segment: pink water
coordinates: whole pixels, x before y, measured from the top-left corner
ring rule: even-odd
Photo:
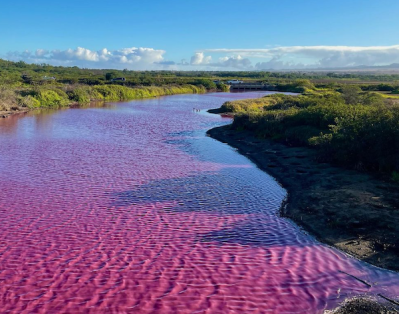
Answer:
[[[367,265],[317,242],[288,220],[278,217],[277,212],[286,192],[276,181],[230,147],[205,136],[206,129],[229,123],[228,119],[202,112],[193,112],[192,107],[204,109],[218,107],[227,99],[257,97],[258,93],[234,94],[217,94],[168,96],[163,98],[108,105],[104,107],[48,111],[0,120],[0,313],[321,313],[351,295],[380,293],[393,298],[399,295],[399,274]],[[371,288],[339,271],[344,271],[373,284]]]

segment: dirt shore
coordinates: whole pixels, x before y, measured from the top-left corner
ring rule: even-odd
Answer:
[[[28,109],[26,108],[23,109],[14,110],[6,111],[0,111],[0,118],[6,118],[12,115],[21,113],[25,113],[31,110]]]
[[[379,300],[361,297],[357,298],[350,299],[346,301],[340,306],[336,309],[331,311],[325,311],[324,314],[393,314],[398,313],[398,308],[390,304],[382,304],[377,301]]]
[[[208,134],[213,138],[237,148],[240,153],[247,156],[263,170],[275,177],[288,192],[288,199],[281,209],[281,215],[290,218],[319,240],[354,256],[359,259],[384,268],[399,271],[399,189],[398,185],[382,178],[377,178],[371,175],[318,162],[316,151],[308,148],[298,147],[289,147],[283,144],[257,138],[248,132],[231,130],[230,125],[209,130]]]

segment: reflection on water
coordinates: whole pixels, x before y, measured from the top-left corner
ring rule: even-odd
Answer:
[[[2,194],[0,201],[0,306],[5,313],[319,313],[351,295],[382,293],[393,298],[399,294],[399,274],[376,268],[353,259],[314,240],[289,221],[278,217],[277,212],[286,192],[275,181],[230,147],[205,136],[206,129],[228,123],[229,119],[205,113],[205,109],[219,107],[224,101],[239,98],[258,97],[261,93],[219,94],[182,95],[116,104],[101,105],[55,111],[51,110],[0,120],[0,187]],[[372,284],[372,288],[341,272],[349,273]],[[200,108],[202,112],[193,112],[192,108]]]

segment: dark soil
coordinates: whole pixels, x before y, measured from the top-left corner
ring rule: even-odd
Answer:
[[[290,218],[322,242],[326,243],[352,255],[359,259],[381,267],[397,271],[399,270],[399,186],[392,182],[375,177],[369,174],[332,166],[332,165],[318,162],[316,151],[308,148],[300,147],[289,147],[283,144],[257,138],[248,132],[231,130],[230,126],[225,126],[212,129],[207,132],[211,137],[237,148],[240,153],[247,156],[261,168],[277,179],[288,192],[288,198],[281,210],[281,215]]]
[[[378,303],[378,301],[365,298],[356,298],[347,301],[340,307],[335,310],[331,311],[326,311],[325,314],[383,314],[388,314],[399,313],[395,307],[387,304]]]

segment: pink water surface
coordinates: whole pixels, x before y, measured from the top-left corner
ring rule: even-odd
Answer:
[[[206,129],[229,123],[229,119],[206,113],[204,109],[219,107],[224,101],[239,98],[258,97],[258,93],[235,94],[222,93],[201,95],[181,95],[95,107],[40,112],[0,120],[0,313],[321,313],[349,296],[360,294],[382,294],[394,298],[399,295],[399,274],[367,265],[317,242],[288,220],[280,218],[277,212],[286,192],[276,181],[230,147],[205,136]],[[372,284],[371,288],[340,271],[348,273]],[[193,107],[202,108],[201,112],[192,111]]]

